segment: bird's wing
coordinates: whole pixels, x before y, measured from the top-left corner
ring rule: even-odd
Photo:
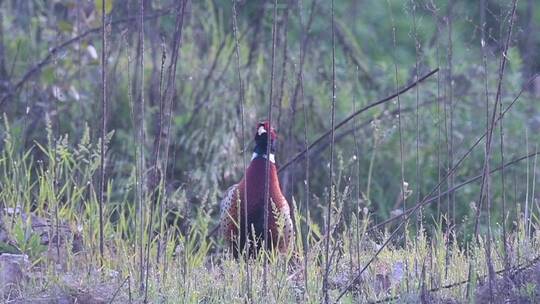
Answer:
[[[231,241],[238,230],[238,210],[237,206],[239,202],[238,199],[239,192],[238,187],[238,183],[228,188],[225,196],[220,203],[220,230],[223,236],[227,241]]]

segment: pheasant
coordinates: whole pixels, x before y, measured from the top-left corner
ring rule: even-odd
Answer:
[[[255,146],[250,163],[242,180],[228,189],[224,198],[220,204],[220,231],[225,240],[235,257],[244,249],[247,236],[251,255],[257,252],[263,243],[264,237],[264,208],[268,209],[268,229],[266,249],[272,249],[277,248],[282,253],[286,253],[292,246],[294,234],[289,205],[280,188],[275,161],[275,150],[276,132],[270,125],[268,121],[262,121],[257,126],[255,137]],[[265,201],[265,186],[268,135],[270,138],[271,147],[268,159],[269,193],[269,200]],[[247,204],[247,220],[248,234],[245,225],[246,215],[245,208]]]

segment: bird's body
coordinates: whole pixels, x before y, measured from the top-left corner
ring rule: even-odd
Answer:
[[[270,153],[270,162],[266,157],[266,132],[260,127],[269,128],[262,123],[259,127],[256,137],[256,147],[250,164],[240,182],[230,187],[220,205],[221,212],[220,229],[225,240],[232,249],[235,256],[238,256],[238,249],[242,250],[246,243],[246,236],[250,246],[250,253],[256,252],[264,239],[264,221],[265,207],[268,211],[268,220],[267,249],[277,247],[280,252],[285,252],[292,247],[292,242],[294,234],[289,205],[281,191],[277,173],[277,169],[273,159],[274,155]],[[267,163],[269,180],[268,187],[268,198],[265,202],[266,194],[266,185],[265,180]],[[247,207],[247,221],[248,233],[246,233],[246,205]]]

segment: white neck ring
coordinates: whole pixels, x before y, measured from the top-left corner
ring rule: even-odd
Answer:
[[[265,154],[259,154],[255,152],[252,155],[251,161],[258,157],[263,157],[261,158],[267,159],[267,155]],[[275,154],[273,153],[271,153],[269,159],[269,160],[271,163],[275,163]]]

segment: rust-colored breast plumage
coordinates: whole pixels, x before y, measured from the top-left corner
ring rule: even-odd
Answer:
[[[240,238],[240,246],[243,248],[246,236],[245,225],[246,213],[245,213],[247,201],[247,206],[248,240],[254,235],[260,239],[264,238],[264,211],[266,207],[268,211],[268,220],[269,238],[272,244],[277,244],[278,249],[283,252],[290,248],[293,240],[294,234],[289,205],[281,191],[277,175],[277,170],[274,164],[270,164],[269,171],[269,194],[270,200],[265,203],[265,166],[266,160],[262,159],[255,159],[251,163],[244,177],[239,183],[234,185],[228,189],[220,205],[221,209],[221,232],[226,241],[231,245]],[[250,241],[257,242],[257,240],[250,239]]]

